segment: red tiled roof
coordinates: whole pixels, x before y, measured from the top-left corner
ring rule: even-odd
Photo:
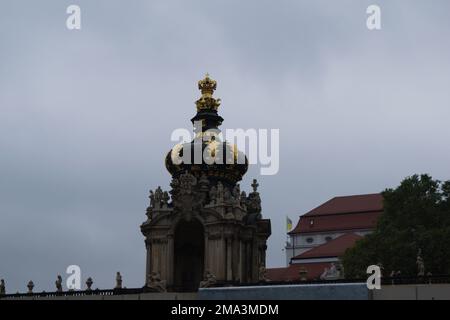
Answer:
[[[375,212],[357,213],[336,215],[320,216],[309,217],[303,216],[300,219],[295,229],[288,233],[290,234],[303,233],[303,234],[310,233],[330,231],[344,231],[357,230],[374,229],[376,225],[378,218],[382,212],[382,211]]]
[[[287,267],[283,268],[268,268],[266,274],[267,280],[284,282],[291,281],[299,281],[300,277],[299,273],[301,268],[304,268],[308,271],[306,276],[307,280],[312,280],[319,279],[320,275],[324,272],[324,269],[330,267],[331,263],[327,262],[328,263],[321,263],[299,264],[292,264]]]
[[[321,232],[328,231],[344,231],[360,229],[374,229],[379,216],[383,211],[383,199],[381,194],[370,194],[366,195],[361,195],[342,197],[336,197],[300,217],[296,227],[288,234]]]
[[[381,194],[377,193],[375,194],[357,195],[336,197],[328,201],[305,214],[305,216],[327,215],[334,214],[351,213],[360,212],[383,211],[383,198]]]
[[[326,243],[313,248],[303,253],[292,258],[293,260],[300,259],[322,258],[329,257],[338,257],[342,256],[347,249],[354,246],[355,242],[363,237],[353,233],[347,233]]]
[[[307,269],[307,280],[317,280],[326,268],[330,268],[332,262],[318,262],[316,263],[294,263],[284,268],[268,268],[266,276],[269,280],[282,282],[299,281],[300,277],[299,273],[302,268]],[[320,258],[331,257],[339,257],[344,253],[346,249],[352,247],[355,243],[355,242],[363,237],[353,233],[347,233],[329,242],[307,251],[293,258],[293,260],[298,259]]]

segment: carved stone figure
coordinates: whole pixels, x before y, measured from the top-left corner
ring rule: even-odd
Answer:
[[[250,193],[246,200],[246,208],[247,214],[244,218],[244,222],[248,225],[252,225],[257,223],[256,222],[262,219],[261,210],[262,210],[261,205],[261,199],[259,193],[256,191],[259,185],[256,180],[257,179],[253,179],[252,187],[254,191]]]
[[[213,205],[216,203],[217,197],[217,190],[215,186],[214,186],[210,189],[209,194],[210,200],[210,204]]]
[[[200,286],[201,288],[205,288],[213,286],[217,281],[216,278],[211,272],[207,271],[206,272],[204,278],[204,280],[200,282]]]
[[[223,184],[219,181],[217,185],[217,204],[219,204],[223,203],[224,197],[224,189]]]
[[[232,192],[232,196],[236,205],[239,205],[241,201],[241,196],[240,185],[238,184],[233,188]]]
[[[0,282],[0,295],[4,295],[6,294],[6,290],[5,283],[4,279],[1,279]]]
[[[257,191],[259,184],[258,184],[256,179],[254,179],[252,184],[253,192],[250,193],[248,197],[246,202],[247,208],[247,212],[253,216],[251,216],[247,218],[251,221],[247,221],[247,223],[252,223],[262,218],[260,214],[262,209],[261,206],[261,199],[259,194]]]
[[[170,195],[171,193],[172,199],[174,199],[179,191],[180,184],[178,179],[177,178],[173,178],[170,184],[171,190],[169,191]]]
[[[252,186],[253,190],[253,192],[257,192],[257,187],[258,189],[259,185],[257,181],[257,179],[253,179],[253,182],[251,186]]]
[[[425,275],[425,267],[423,259],[421,255],[422,255],[421,249],[419,249],[417,256],[416,265],[417,263],[418,272],[417,276],[422,277]]]
[[[92,291],[92,289],[91,288],[93,283],[94,283],[91,277],[90,277],[86,280],[86,284],[87,288],[86,291]]]
[[[188,221],[192,219],[194,212],[200,212],[203,202],[205,195],[196,189],[197,183],[197,178],[192,174],[187,172],[180,175],[179,178],[179,185],[175,195],[172,196],[173,204],[175,213],[181,213],[184,219]]]
[[[203,173],[200,178],[198,182],[198,184],[202,187],[202,191],[204,191],[208,190],[209,181],[206,175]]]
[[[223,199],[225,203],[229,203],[232,199],[230,190],[228,188],[224,188],[223,195]]]
[[[163,207],[166,208],[168,207],[168,202],[169,204],[170,197],[167,191],[165,191],[164,193],[163,191],[162,199]]]
[[[240,205],[245,212],[247,210],[247,206],[246,204],[247,200],[247,196],[245,191],[243,191],[241,192],[240,201]]]
[[[192,174],[188,173],[185,173],[180,176],[180,183],[181,191],[185,193],[190,193],[194,190],[191,189],[197,184],[197,179]]]
[[[155,208],[161,208],[162,200],[163,196],[163,192],[160,186],[158,186],[158,187],[155,191]]]
[[[121,272],[117,272],[116,275],[116,284],[115,289],[122,289],[122,277],[120,273]]]
[[[30,280],[27,285],[28,290],[28,294],[32,294],[33,292],[34,285],[33,281]]]
[[[259,269],[259,281],[265,281],[263,282],[267,281],[267,276],[266,278],[267,272],[267,271],[265,267],[266,266],[261,266]]]
[[[147,284],[147,288],[157,292],[166,292],[166,282],[165,280],[161,280],[159,272],[152,272],[149,276]]]
[[[150,196],[149,194],[150,204],[150,208],[155,208],[155,195],[153,191],[151,189],[150,192]]]
[[[55,280],[56,291],[60,293],[61,292],[63,291],[62,284],[62,279],[61,275],[58,275],[57,278],[56,282]]]
[[[148,207],[146,211],[146,216],[148,217],[148,221],[146,222],[150,222],[153,218],[153,208],[149,207]]]

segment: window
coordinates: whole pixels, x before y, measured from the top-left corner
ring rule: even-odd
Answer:
[[[315,240],[311,237],[310,237],[306,239],[306,242],[309,243],[313,243],[314,241]]]

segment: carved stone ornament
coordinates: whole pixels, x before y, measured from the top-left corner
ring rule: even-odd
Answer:
[[[213,286],[217,281],[215,275],[208,271],[206,271],[204,278],[204,280],[200,282],[200,286],[201,288],[205,288]]]
[[[197,180],[194,175],[189,173],[181,174],[178,180],[179,184],[178,189],[173,196],[173,201],[174,207],[177,212],[182,212],[184,220],[190,221],[192,217],[194,211],[199,212],[201,211],[204,195],[195,188],[197,185]]]
[[[147,288],[151,290],[151,291],[160,292],[165,292],[167,291],[166,286],[166,282],[165,280],[161,280],[159,272],[153,272],[149,275],[147,283]]]

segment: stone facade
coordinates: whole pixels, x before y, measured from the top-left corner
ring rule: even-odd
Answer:
[[[209,155],[214,158],[222,153],[235,160],[242,155],[232,146],[219,140],[218,127],[223,120],[216,112],[221,100],[211,97],[217,83],[208,77],[198,83],[203,96],[197,101],[197,115],[192,119],[193,123],[202,123],[201,127],[195,127],[196,138],[190,143],[176,146],[166,157],[166,166],[172,176],[170,192],[165,192],[159,187],[154,191],[150,191],[150,205],[147,211],[147,219],[141,226],[147,250],[146,287],[152,291],[195,291],[201,286],[205,287],[220,283],[253,283],[264,279],[266,250],[266,242],[271,232],[270,220],[262,219],[261,208],[261,200],[256,179],[252,185],[253,191],[248,194],[241,192],[238,182],[246,172],[248,164],[246,158],[244,163],[208,164],[203,160],[199,163],[184,160],[175,164],[174,156],[182,155],[183,150],[200,148],[201,151],[210,150]]]

